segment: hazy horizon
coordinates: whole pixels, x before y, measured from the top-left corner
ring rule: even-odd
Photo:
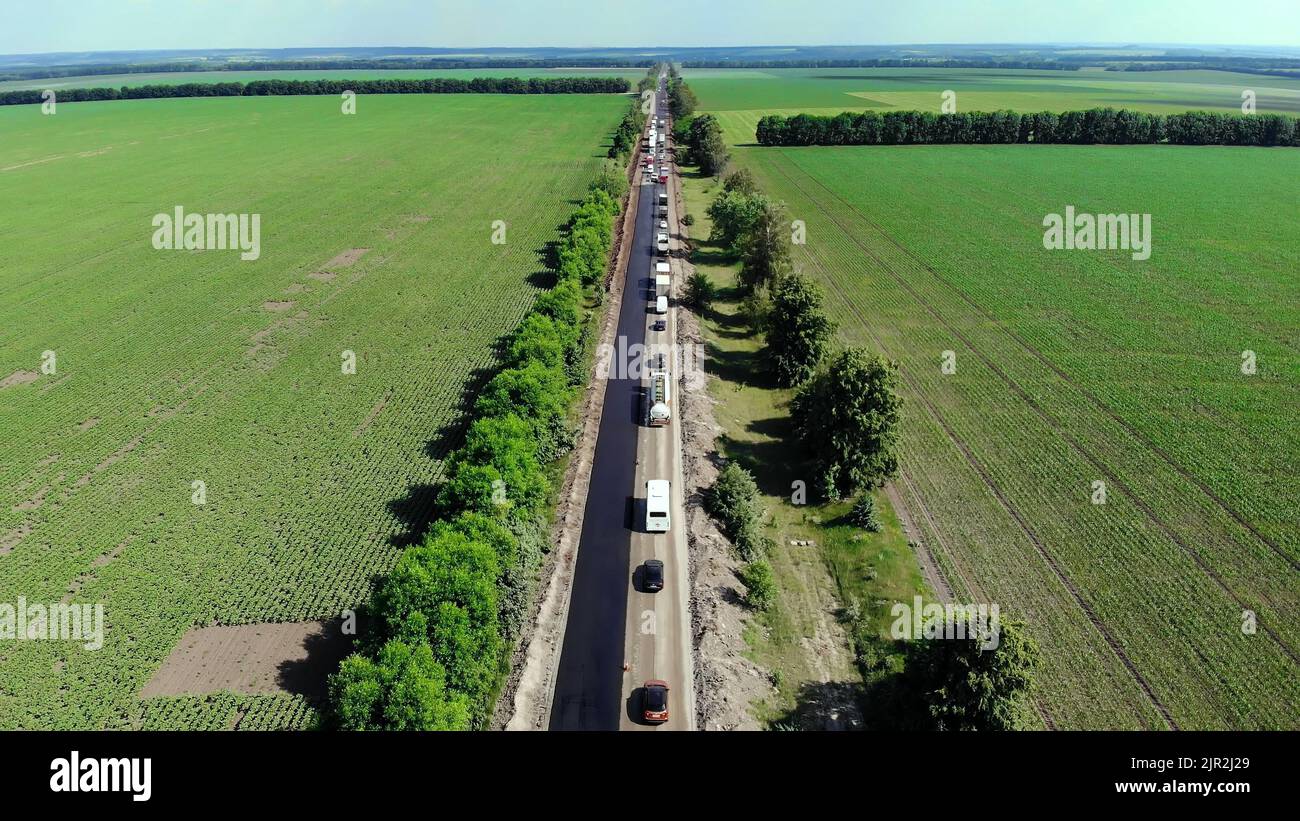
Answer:
[[[199,0],[50,0],[42,5],[8,4],[6,26],[0,30],[0,55],[29,55],[96,52],[362,48],[513,49],[541,48],[624,49],[949,45],[1030,45],[1222,47],[1295,47],[1300,44],[1300,4],[1284,0],[1065,0],[1054,4],[1019,0],[919,0],[904,7],[870,0],[825,0],[798,9],[777,0],[721,0],[706,5],[686,0],[662,0],[658,3],[490,0],[469,4],[434,0],[228,0],[220,5]],[[175,27],[167,42],[159,42],[159,23]],[[1289,30],[1292,42],[1275,39]]]

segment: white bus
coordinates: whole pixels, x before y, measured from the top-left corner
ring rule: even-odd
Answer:
[[[667,532],[670,528],[670,482],[666,480],[649,480],[646,484],[646,515],[645,528],[647,532]]]

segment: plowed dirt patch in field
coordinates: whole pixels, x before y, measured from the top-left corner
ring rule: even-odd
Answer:
[[[39,378],[39,374],[35,372],[26,370],[19,370],[0,380],[0,389],[7,388],[13,386],[32,382]]]
[[[365,248],[353,248],[341,253],[326,263],[322,266],[325,271],[334,271],[338,269],[350,267],[371,249]]]
[[[22,540],[27,535],[31,532],[31,525],[24,523],[6,532],[0,536],[0,556],[6,555],[14,549]]]
[[[320,704],[325,694],[327,676],[335,670],[350,648],[350,639],[341,632],[339,620],[194,628],[187,633],[140,693],[140,698],[170,695],[201,694],[225,690],[248,694],[281,692],[300,695]]]

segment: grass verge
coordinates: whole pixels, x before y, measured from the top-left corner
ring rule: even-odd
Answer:
[[[864,706],[864,660],[873,670],[893,664],[878,649],[889,646],[889,606],[896,601],[910,601],[913,594],[931,597],[901,524],[883,492],[874,494],[883,530],[872,534],[850,524],[846,517],[852,502],[794,504],[795,482],[811,485],[812,474],[792,433],[787,407],[793,391],[776,387],[765,375],[761,339],[752,334],[742,319],[734,280],[737,267],[717,244],[706,241],[711,227],[706,210],[720,183],[683,168],[683,194],[687,212],[694,216],[692,263],[719,287],[719,297],[701,321],[716,421],[721,429],[717,446],[722,456],[736,460],[755,475],[766,511],[764,525],[777,546],[769,558],[778,591],[775,602],[767,611],[754,611],[746,629],[747,656],[771,673],[778,692],[752,707],[756,719],[769,725],[810,729],[854,726]]]

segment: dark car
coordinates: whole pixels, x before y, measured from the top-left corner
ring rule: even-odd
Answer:
[[[668,696],[669,689],[667,683],[661,680],[647,680],[642,689],[642,704],[644,720],[649,723],[664,723],[669,719]]]
[[[663,589],[664,585],[664,566],[662,561],[655,559],[651,559],[644,562],[643,589],[647,592],[657,592]]]
[[[658,332],[662,332],[666,330],[666,320],[656,320],[652,326],[652,330]]]

